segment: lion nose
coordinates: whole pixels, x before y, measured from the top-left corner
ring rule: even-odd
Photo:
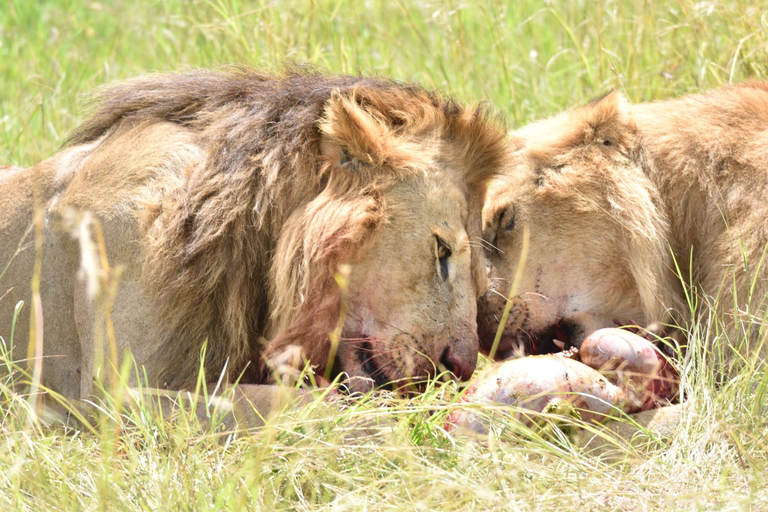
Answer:
[[[448,346],[444,351],[440,359],[440,363],[449,371],[459,379],[464,381],[469,380],[472,376],[476,367],[477,357],[471,358],[469,360],[465,360],[457,356],[455,352]]]

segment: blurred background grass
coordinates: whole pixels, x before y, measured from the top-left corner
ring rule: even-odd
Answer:
[[[467,101],[491,100],[515,127],[589,100],[612,88],[620,88],[634,101],[654,100],[753,78],[768,78],[768,7],[759,1],[535,1],[291,0],[281,1],[197,0],[83,2],[72,0],[7,0],[0,5],[0,164],[30,165],[54,153],[84,115],[86,95],[100,84],[149,72],[238,63],[276,70],[285,61],[309,62],[335,72],[383,75],[436,87]],[[651,440],[640,450],[618,443],[610,457],[595,457],[572,446],[536,436],[473,443],[444,433],[439,409],[456,393],[449,385],[407,402],[375,398],[353,404],[342,411],[322,403],[286,415],[258,433],[238,438],[220,435],[187,421],[159,419],[149,409],[130,414],[106,403],[96,434],[42,429],[26,420],[27,397],[15,393],[12,382],[0,381],[0,468],[0,508],[24,510],[141,509],[145,510],[332,509],[458,510],[525,509],[637,510],[656,509],[766,509],[768,502],[768,421],[764,415],[768,377],[747,372],[716,389],[713,369],[700,364],[689,398],[700,417],[690,416],[674,440]]]
[[[7,0],[0,9],[0,162],[27,166],[52,153],[84,115],[83,99],[97,85],[147,72],[236,63],[274,69],[287,60],[312,63],[334,72],[384,75],[440,88],[464,100],[489,99],[517,125],[579,103],[616,86],[635,101],[656,99],[768,74],[768,11],[756,1],[538,1],[289,0],[281,1],[195,0],[85,2],[74,0]]]

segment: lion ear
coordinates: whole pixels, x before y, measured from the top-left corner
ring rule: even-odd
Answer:
[[[363,166],[381,166],[385,163],[391,134],[390,130],[385,123],[374,114],[368,111],[357,102],[354,93],[345,93],[335,90],[326,104],[324,114],[319,124],[321,132],[324,136],[321,145],[321,151],[333,163],[343,166],[351,165],[354,169]]]
[[[614,89],[604,95],[593,100],[573,113],[576,119],[582,126],[579,143],[585,145],[595,143],[602,143],[608,146],[614,145],[631,148],[636,131],[636,127],[631,115],[629,102],[622,93]]]

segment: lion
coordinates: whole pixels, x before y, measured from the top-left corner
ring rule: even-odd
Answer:
[[[713,312],[720,320],[721,348],[729,344],[736,349],[724,354],[723,364],[764,346],[768,266],[762,263],[768,243],[768,206],[764,199],[768,184],[768,83],[753,81],[700,94],[651,103],[631,104],[616,90],[582,107],[521,128],[509,136],[514,150],[503,176],[491,183],[483,213],[483,233],[490,269],[490,287],[478,303],[478,325],[482,350],[489,353],[519,264],[523,265],[509,316],[495,353],[500,359],[522,354],[558,352],[565,345],[578,347],[588,333],[617,323],[651,327],[651,333],[669,335],[685,344],[685,329]],[[527,252],[520,261],[525,227],[530,231]]]
[[[0,333],[8,341],[13,308],[21,300],[27,302],[16,325],[39,322],[30,285],[36,254],[42,253],[40,288],[43,335],[43,383],[67,397],[84,398],[93,392],[93,377],[109,360],[109,341],[114,339],[119,356],[128,351],[148,384],[171,389],[188,389],[196,383],[202,359],[206,379],[245,383],[271,383],[273,368],[298,355],[321,375],[345,375],[350,392],[411,383],[446,371],[459,380],[471,377],[478,357],[476,302],[486,286],[486,269],[475,239],[481,236],[480,214],[486,182],[506,162],[507,142],[502,120],[487,107],[466,107],[433,91],[387,79],[331,75],[297,67],[273,74],[239,68],[143,76],[107,87],[97,95],[95,112],[75,131],[61,152],[29,169],[0,176],[0,271],[9,262],[0,284]],[[101,314],[87,275],[87,260],[71,230],[85,230],[103,245],[116,291]],[[29,341],[27,329],[15,329],[14,358],[26,359]],[[35,204],[41,213],[41,246],[35,250]]]

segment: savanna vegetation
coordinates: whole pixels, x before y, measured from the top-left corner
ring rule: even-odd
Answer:
[[[193,413],[164,417],[151,407],[124,408],[119,385],[106,391],[94,417],[78,430],[47,425],[34,414],[35,398],[22,392],[23,372],[4,372],[0,387],[0,508],[23,510],[223,510],[540,509],[640,510],[653,509],[768,510],[768,380],[764,366],[748,360],[742,372],[724,379],[711,364],[704,340],[718,336],[721,347],[729,344],[717,317],[703,315],[700,324],[689,326],[694,342],[682,361],[682,389],[690,411],[673,436],[632,445],[613,438],[610,449],[598,454],[580,448],[552,429],[520,431],[514,428],[483,439],[468,439],[443,429],[447,410],[458,394],[455,384],[435,382],[419,397],[374,396],[339,407],[320,402],[279,416],[262,428],[236,437],[214,419],[202,426]],[[73,0],[8,0],[0,6],[0,165],[29,166],[54,153],[87,112],[87,94],[100,84],[145,73],[235,63],[276,70],[286,62],[307,62],[333,72],[383,75],[437,87],[467,102],[487,100],[500,109],[512,128],[584,102],[615,87],[635,102],[666,98],[753,78],[768,79],[768,7],[758,1],[544,1],[196,0],[78,2]],[[2,332],[2,365],[27,365],[6,356],[12,333]],[[691,308],[707,307],[692,296]]]

